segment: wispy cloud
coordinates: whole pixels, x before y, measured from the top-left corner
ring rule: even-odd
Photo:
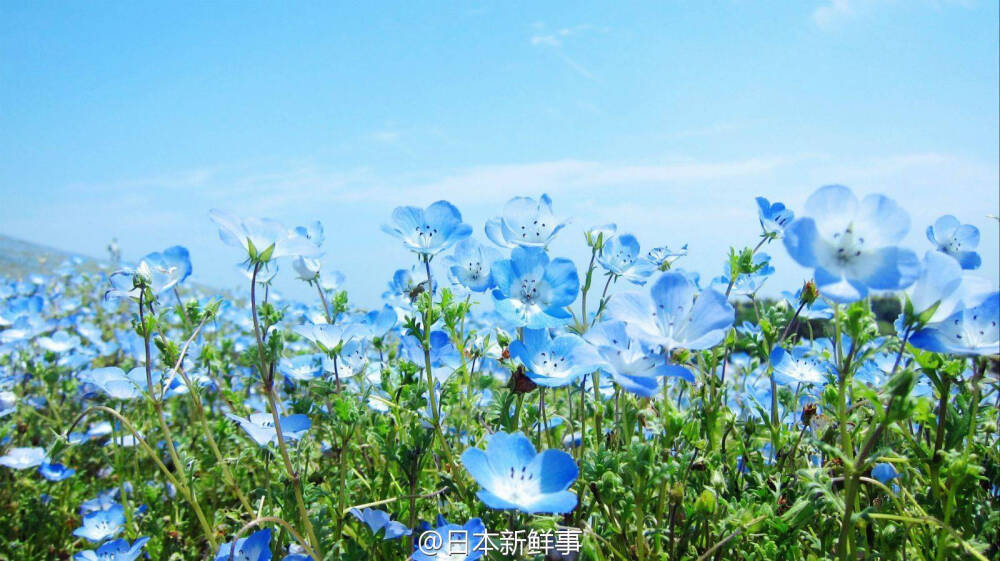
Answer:
[[[536,22],[533,26],[533,31],[529,41],[532,46],[550,51],[560,60],[581,76],[589,80],[596,80],[596,76],[586,67],[573,57],[566,53],[563,47],[568,40],[586,33],[605,31],[590,24],[582,24],[571,27],[566,27],[550,30],[541,22]]]
[[[975,0],[910,0],[906,2],[896,2],[892,0],[822,0],[823,4],[815,8],[812,13],[812,20],[819,28],[829,30],[835,28],[844,22],[854,19],[875,8],[897,4],[905,6],[910,5],[920,5],[937,9],[950,6],[969,8],[975,4]]]

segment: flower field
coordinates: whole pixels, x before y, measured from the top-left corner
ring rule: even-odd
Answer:
[[[246,277],[243,290],[228,293],[192,284],[188,248],[153,248],[139,260],[124,260],[115,252],[98,266],[69,258],[50,271],[0,280],[0,559],[105,561],[160,560],[575,560],[984,560],[1000,558],[1000,399],[997,271],[982,270],[977,229],[948,214],[930,224],[914,224],[901,202],[835,185],[818,188],[799,210],[760,197],[748,203],[745,220],[761,224],[758,238],[735,241],[714,277],[685,269],[687,246],[649,247],[615,223],[573,230],[550,197],[515,197],[485,224],[468,224],[450,202],[396,208],[381,226],[385,244],[402,244],[413,256],[389,279],[366,279],[387,286],[381,302],[355,302],[343,288],[336,239],[325,239],[321,222],[289,228],[276,221],[213,210],[207,214]],[[804,282],[796,286],[771,286],[771,253],[791,256]],[[307,302],[278,298],[270,288],[275,275],[296,276],[314,295]],[[549,251],[551,240],[576,235],[591,257],[578,263]],[[927,232],[921,248],[901,245],[910,229]]]

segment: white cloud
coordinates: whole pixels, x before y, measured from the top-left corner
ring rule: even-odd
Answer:
[[[974,6],[976,0],[909,0],[902,2],[895,0],[823,0],[823,5],[816,7],[812,13],[812,19],[817,26],[823,29],[832,29],[844,22],[858,17],[876,7],[895,4],[903,6],[920,5],[928,6],[938,10],[948,6],[957,6],[965,8],[970,8]]]

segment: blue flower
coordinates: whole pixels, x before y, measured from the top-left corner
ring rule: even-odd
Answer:
[[[356,326],[345,323],[330,324],[324,323],[319,324],[309,324],[299,325],[292,329],[294,332],[312,342],[321,350],[325,353],[338,352],[343,345],[358,335],[358,330]]]
[[[764,235],[769,236],[780,236],[787,226],[791,223],[794,218],[794,214],[791,210],[787,209],[783,203],[778,202],[772,203],[767,199],[763,197],[756,197],[759,219]]]
[[[227,561],[231,558],[237,561],[270,561],[272,556],[270,548],[271,529],[262,529],[245,538],[241,538],[235,541],[221,544],[215,556],[214,561]]]
[[[891,463],[877,463],[872,469],[871,473],[872,477],[884,484],[886,484],[893,479],[894,479],[900,476]]]
[[[572,383],[581,376],[595,371],[602,361],[593,348],[577,335],[571,334],[562,334],[551,338],[546,329],[524,329],[523,340],[515,340],[508,346],[511,357],[520,361],[524,366],[528,377],[537,384],[546,387],[562,387]]]
[[[939,218],[932,226],[928,226],[926,233],[928,240],[936,246],[937,250],[952,257],[958,261],[963,269],[969,270],[979,268],[981,264],[981,256],[975,251],[980,241],[980,232],[975,226],[968,224],[962,224],[953,215],[946,215]]]
[[[81,527],[74,530],[73,535],[98,543],[114,537],[122,531],[125,523],[124,511],[122,505],[115,503],[106,509],[91,512],[84,515]]]
[[[271,261],[286,257],[302,256],[313,257],[320,255],[320,248],[308,238],[286,228],[279,222],[269,219],[248,218],[242,219],[223,211],[213,210],[209,212],[211,219],[220,227],[219,234],[221,240],[228,245],[244,248],[251,262],[258,261]]]
[[[384,511],[367,508],[360,510],[352,507],[349,511],[354,517],[368,525],[373,534],[377,534],[380,530],[385,529],[383,540],[390,540],[405,536],[411,535],[413,531],[399,522],[390,520],[390,515]]]
[[[491,219],[486,223],[485,231],[488,238],[500,247],[513,248],[518,246],[545,247],[562,228],[566,225],[567,221],[556,218],[553,213],[551,199],[543,193],[539,201],[529,197],[514,197],[505,204],[502,215]]]
[[[689,382],[694,382],[694,377],[690,370],[679,365],[666,365],[664,356],[652,353],[645,345],[629,336],[624,323],[619,321],[605,321],[597,324],[586,332],[585,337],[597,350],[603,360],[601,371],[611,375],[615,382],[627,391],[645,397],[652,397],[660,388],[659,378],[666,376],[679,377]]]
[[[127,268],[114,272],[109,278],[113,288],[106,292],[105,298],[120,298],[127,297],[135,299],[139,299],[139,290],[134,286],[133,277],[139,275],[145,280],[153,294],[157,296],[173,288],[187,278],[193,272],[188,250],[181,246],[173,246],[162,251],[150,253],[143,257],[135,268]]]
[[[82,372],[78,375],[80,381],[91,384],[97,387],[112,399],[130,400],[140,396],[148,389],[145,368],[141,366],[132,369],[127,373],[118,367],[105,367],[93,369]],[[153,378],[154,384],[159,378],[159,373],[153,372]]]
[[[816,355],[809,346],[797,346],[790,353],[781,347],[775,347],[770,356],[770,360],[774,373],[776,382],[784,384],[824,384],[827,380],[827,376],[833,372],[832,365],[821,357]]]
[[[270,413],[251,413],[248,418],[243,418],[227,412],[226,417],[238,422],[240,426],[258,445],[262,446],[277,442],[277,432],[274,426],[273,417]],[[300,440],[311,427],[311,422],[307,416],[302,414],[295,414],[280,418],[282,433],[286,440]]]
[[[81,342],[79,337],[71,335],[64,331],[58,331],[50,337],[39,337],[36,341],[39,346],[43,349],[55,353],[62,353],[79,347]]]
[[[801,319],[829,319],[833,318],[833,311],[831,306],[821,299],[816,299],[813,303],[802,307],[798,317]],[[796,292],[782,291],[782,294],[788,302],[789,305],[794,309],[798,308],[801,300],[801,294],[802,290],[800,287]]]
[[[667,246],[656,247],[647,252],[645,258],[647,262],[656,268],[662,271],[669,270],[673,264],[680,258],[688,254],[688,244],[684,244],[679,250],[672,250]]]
[[[36,467],[42,464],[45,459],[45,450],[40,447],[19,447],[10,449],[4,456],[0,456],[0,465],[8,468],[20,470]]]
[[[142,555],[144,546],[150,538],[147,537],[139,537],[131,546],[126,539],[117,539],[106,543],[102,545],[95,550],[82,551],[74,555],[74,561],[134,561]]]
[[[424,209],[408,206],[396,208],[392,214],[393,225],[382,225],[383,231],[401,240],[407,248],[423,256],[432,256],[447,249],[457,242],[468,237],[472,231],[471,226],[462,222],[462,217],[457,208],[447,201],[437,201]]]
[[[56,482],[64,480],[74,475],[75,470],[59,463],[50,463],[46,461],[39,466],[39,473],[46,479],[53,482]]]
[[[770,262],[770,256],[762,251],[753,255],[752,264],[757,268],[754,272],[747,274],[739,274],[733,282],[730,291],[730,295],[753,295],[760,289],[769,276],[774,273],[774,269]],[[723,275],[714,279],[711,284],[712,288],[724,292],[729,286],[732,277],[731,264],[726,262]]]
[[[461,355],[446,332],[439,330],[433,330],[430,335],[430,357],[433,377],[442,384],[461,364]],[[424,367],[424,354],[423,341],[412,335],[408,335],[402,339],[402,350],[410,361]]]
[[[640,259],[640,244],[633,234],[625,234],[620,236],[615,236],[605,240],[597,259],[598,263],[611,274],[629,281],[635,284],[642,285],[654,271],[645,260]]]
[[[909,342],[915,347],[935,352],[969,355],[1000,355],[1000,329],[998,325],[1000,314],[1000,292],[993,292],[987,295],[970,296],[967,302],[960,303],[953,313],[943,320],[929,324],[911,337]]]
[[[492,267],[492,275],[497,287],[492,293],[497,312],[506,320],[518,327],[538,328],[555,327],[565,324],[571,317],[565,308],[575,300],[579,287],[579,281],[574,264],[568,259],[558,258],[551,261],[543,249],[518,247],[512,251],[511,259],[497,261]]]
[[[500,253],[495,249],[481,244],[471,239],[465,239],[457,244],[453,255],[448,258],[450,275],[453,281],[474,292],[483,292],[493,286],[493,280],[491,270],[493,263],[500,259]]]
[[[921,267],[920,275],[908,290],[909,306],[905,306],[895,325],[898,334],[902,335],[906,328],[923,323],[939,321],[950,315],[958,304],[958,298],[952,297],[962,284],[962,270],[957,261],[940,252],[928,251],[925,255]],[[920,318],[924,314],[932,314],[927,318]],[[906,316],[909,310],[911,317]]]
[[[504,510],[516,509],[529,514],[544,513],[561,514],[571,512],[577,504],[577,494],[568,490],[578,475],[578,469],[571,456],[564,451],[552,449],[537,453],[529,439],[519,432],[512,434],[499,432],[489,436],[486,451],[475,448],[468,449],[461,455],[461,461],[469,473],[482,488],[477,495],[489,508]]]
[[[424,532],[433,531],[440,539],[422,541],[418,539],[417,548],[409,559],[413,561],[474,561],[482,558],[486,551],[487,547],[477,547],[480,541],[486,538],[487,534],[484,524],[480,518],[470,519],[465,525],[449,524],[443,517],[438,516],[438,526],[432,529],[425,523]]]
[[[866,297],[870,290],[896,290],[909,286],[919,274],[919,260],[913,252],[897,246],[909,229],[909,216],[895,202],[881,195],[869,195],[859,202],[851,190],[838,184],[820,188],[809,197],[806,204],[806,216],[797,219],[785,230],[784,243],[791,257],[804,267],[815,269],[815,280],[822,294],[836,302],[847,303]]]
[[[289,358],[281,358],[278,364],[278,369],[280,373],[289,378],[299,381],[307,381],[315,378],[319,376],[321,372],[319,358],[317,355],[305,354],[296,356]]]
[[[678,347],[696,350],[707,349],[721,342],[727,329],[733,325],[735,310],[723,294],[710,289],[704,291],[699,294],[694,282],[682,272],[673,271],[662,274],[652,286],[648,295],[644,293],[629,293],[617,295],[609,303],[606,314],[607,320],[617,320],[625,322],[630,334],[646,342],[662,346],[668,351]]]

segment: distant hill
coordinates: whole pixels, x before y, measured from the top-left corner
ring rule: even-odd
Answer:
[[[96,268],[99,261],[95,259],[7,236],[0,234],[0,277],[7,277],[17,279],[21,279],[32,273],[50,273],[67,259],[74,256],[81,257],[85,264]]]

